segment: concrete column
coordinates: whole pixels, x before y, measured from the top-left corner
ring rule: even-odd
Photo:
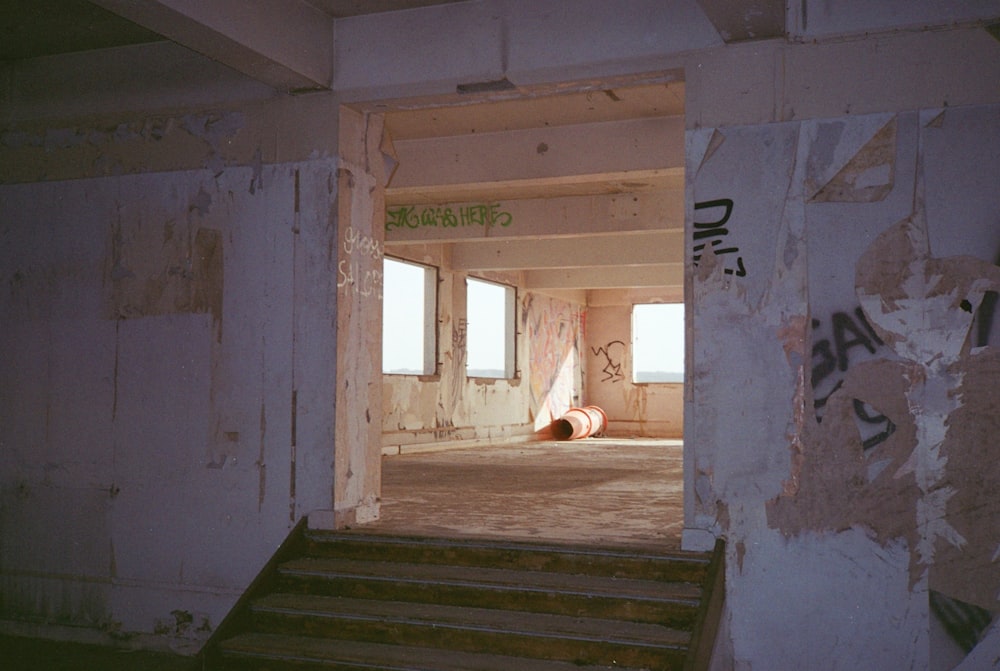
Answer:
[[[384,136],[383,117],[343,108],[340,114],[341,159],[338,172],[337,245],[337,371],[333,515],[314,515],[313,525],[339,528],[376,520],[380,515],[382,382],[381,359],[382,319],[382,272],[384,241],[384,188],[394,163],[391,142]]]

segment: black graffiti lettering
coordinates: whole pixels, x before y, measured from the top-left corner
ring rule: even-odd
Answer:
[[[883,414],[876,412],[878,414],[872,414],[868,412],[868,404],[859,399],[853,399],[854,410],[858,418],[863,422],[871,424],[881,423],[887,420],[887,417]]]
[[[825,378],[836,370],[837,360],[831,349],[831,344],[829,339],[824,339],[813,344],[812,353],[813,367],[811,373],[811,383],[814,388],[820,384]],[[813,327],[815,329],[818,324],[815,319]],[[816,362],[817,356],[820,357],[820,361]]]
[[[851,352],[861,346],[870,354],[874,354],[884,344],[867,320],[862,309],[858,307],[852,312],[836,312],[831,315],[829,322],[833,337],[816,340],[812,347],[812,357],[811,384],[815,392],[832,375],[846,372],[850,366]],[[886,416],[873,409],[863,401],[853,398],[853,410],[860,427],[863,450],[868,450],[887,440],[896,431],[896,425]],[[813,403],[817,421],[821,422],[826,407],[831,396],[843,387],[844,382],[843,378],[837,380],[825,395],[815,397]],[[815,334],[823,324],[819,319],[813,319],[811,323]]]
[[[744,266],[742,257],[737,257],[736,261],[738,267],[735,271],[730,268],[723,269],[725,274],[734,274],[738,277],[742,277],[746,276],[746,270]],[[724,253],[722,250],[716,253],[719,254]]]
[[[739,247],[718,247],[729,233],[729,229],[725,227],[731,216],[734,208],[733,200],[725,198],[695,203],[694,207],[695,211],[722,208],[722,217],[714,221],[694,221],[693,241],[701,243],[693,245],[693,264],[697,266],[707,246],[715,256],[739,253]],[[742,257],[736,257],[737,268],[724,268],[724,274],[740,277],[746,276],[746,269]]]
[[[874,329],[868,321],[861,307],[855,308],[854,313],[857,318],[859,323],[863,326],[873,341],[879,346],[881,346],[885,344],[877,334]]]
[[[863,449],[867,450],[872,448],[888,439],[896,431],[896,426],[886,415],[879,413],[874,415],[868,412],[868,404],[861,400],[855,398],[853,401],[853,406],[856,417],[863,423],[875,425],[885,424],[885,429],[864,439],[862,445]]]
[[[841,388],[843,384],[843,380],[839,380],[828,394],[823,397],[814,399],[814,408],[817,412],[817,422],[822,422],[822,416],[818,411],[825,407],[829,399],[835,392]]]
[[[740,250],[736,247],[730,247],[728,248],[718,249],[714,250],[714,255],[722,255],[732,253],[736,253]],[[694,251],[699,252],[703,250],[706,245],[707,244],[704,243],[694,246]],[[714,247],[720,244],[723,241],[720,239],[711,241],[710,246]],[[695,260],[700,259],[701,254],[695,254]]]
[[[712,228],[717,226],[721,226],[728,222],[733,210],[734,204],[732,199],[725,198],[695,203],[694,210],[710,209],[718,207],[725,207],[725,212],[720,220],[713,222],[694,222],[695,228]]]
[[[616,382],[624,380],[624,375],[622,371],[622,366],[620,357],[616,363],[615,358],[611,353],[611,350],[614,345],[620,345],[623,351],[626,346],[624,342],[619,340],[609,341],[604,347],[597,348],[591,347],[591,352],[596,356],[604,355],[606,363],[602,370],[605,376],[601,381],[605,382],[609,381]]]
[[[850,349],[862,345],[871,353],[875,352],[876,348],[872,341],[846,312],[838,312],[833,314],[831,318],[833,327],[837,354],[838,368],[842,371],[846,371],[848,367]],[[853,334],[853,338],[849,339],[845,336],[849,333]]]

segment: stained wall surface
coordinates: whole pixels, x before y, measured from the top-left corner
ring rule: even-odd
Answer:
[[[232,562],[232,557],[267,556],[302,513],[328,505],[332,409],[326,389],[334,383],[330,314],[334,307],[333,261],[321,251],[329,248],[332,162],[312,162],[155,173],[2,186],[4,294],[2,304],[2,471],[2,614],[117,631],[161,632],[182,645],[211,631],[260,566],[255,562]]]
[[[0,81],[0,382],[0,617],[38,623],[61,623],[190,648],[206,637],[297,518],[333,505],[336,436],[338,306],[337,263],[347,231],[338,229],[345,163],[338,153],[339,104],[440,96],[454,102],[457,84],[507,79],[531,92],[655,77],[683,77],[686,96],[689,274],[686,300],[693,320],[685,414],[686,545],[727,538],[726,611],[716,666],[735,669],[826,668],[947,668],[930,603],[936,594],[996,614],[997,598],[996,342],[985,290],[997,290],[1000,44],[986,27],[999,14],[994,3],[850,3],[794,2],[786,38],[726,44],[695,1],[628,0],[631,12],[599,0],[483,1],[337,21],[332,91],[290,97],[171,44],[2,66]],[[995,623],[965,660],[963,669],[996,668],[1000,631]],[[520,305],[522,319],[557,315],[570,308],[545,301]],[[694,257],[696,240],[730,252]],[[533,399],[537,418],[547,408],[542,385]]]
[[[984,292],[1000,289],[998,198],[980,179],[1000,174],[1000,149],[996,132],[1000,106],[949,108],[692,131],[689,136],[694,208],[693,231],[715,231],[735,252],[702,257],[694,273],[695,360],[716,362],[701,369],[692,386],[694,425],[685,439],[716,447],[695,454],[695,515],[729,537],[729,621],[735,663],[760,655],[757,642],[768,641],[768,658],[779,667],[804,665],[820,651],[838,664],[934,668],[942,645],[931,640],[932,604],[948,598],[993,613],[998,612],[997,509],[989,493],[1000,479],[990,454],[995,449],[995,408],[1000,402],[994,334],[999,319]],[[736,253],[745,262],[746,276],[725,273]],[[810,641],[808,648],[781,634],[793,627]],[[769,215],[781,217],[766,231],[751,223]],[[831,627],[830,607],[852,616]]]

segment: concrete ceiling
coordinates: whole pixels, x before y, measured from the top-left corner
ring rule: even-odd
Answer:
[[[110,9],[105,8],[87,0],[4,0],[0,5],[0,61],[8,61],[160,41],[168,38],[152,29],[141,26]],[[309,4],[333,19],[416,8],[453,2],[458,0],[309,0]],[[155,2],[150,4],[172,4]]]
[[[399,162],[385,194],[391,221],[428,212],[446,207],[457,213],[468,204],[495,204],[510,216],[510,226],[432,227],[391,226],[386,235],[387,251],[406,254],[406,244],[443,244],[454,269],[471,273],[506,271],[521,272],[523,285],[532,290],[558,294],[591,304],[603,300],[615,302],[608,294],[616,292],[619,300],[680,300],[683,294],[684,136],[684,82],[662,81],[638,86],[619,86],[547,96],[526,96],[509,100],[386,112],[386,121]]]
[[[558,210],[596,219],[579,229],[553,227],[549,234],[529,236],[549,254],[527,254],[515,236],[500,242],[507,247],[492,249],[494,261],[482,269],[521,271],[537,289],[589,290],[665,286],[677,293],[682,285],[683,153],[684,82],[664,81],[638,86],[610,86],[548,96],[520,90],[513,83],[497,95],[479,92],[476,102],[387,111],[387,120],[401,163],[386,195],[390,205],[422,205],[482,201],[509,203],[526,222]],[[461,0],[245,0],[240,15],[234,15],[227,0],[4,0],[0,5],[0,63],[170,40],[284,92],[327,89],[332,78],[333,56],[331,35],[337,19],[365,14],[402,11]],[[784,31],[784,0],[696,0],[726,42],[781,36]],[[450,242],[471,273],[477,270],[472,260],[490,257],[469,252],[470,238]],[[517,257],[552,260],[543,267],[526,264]],[[483,170],[482,156],[494,156],[493,170]],[[661,250],[657,255],[637,252],[651,246]],[[594,262],[599,258],[615,258],[614,264]],[[398,244],[416,242],[400,237]],[[621,251],[608,255],[609,246]]]

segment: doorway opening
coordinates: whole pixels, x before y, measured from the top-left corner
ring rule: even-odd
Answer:
[[[386,133],[382,145],[394,162],[384,194],[383,246],[392,259],[432,270],[436,283],[435,362],[383,376],[379,485],[382,521],[412,532],[433,530],[554,539],[564,532],[585,540],[590,532],[567,525],[567,519],[602,519],[591,540],[679,543],[683,520],[683,380],[641,380],[633,377],[632,305],[684,304],[684,84],[667,74],[646,81],[582,86],[574,91],[408,108],[378,107]],[[503,287],[503,326],[490,325],[487,334],[503,330],[501,363],[478,364],[473,340],[483,338],[473,313],[491,299],[477,296],[480,288]],[[566,445],[544,440],[546,428],[568,410],[588,405],[600,406],[609,418],[602,434]],[[377,325],[382,342],[410,339],[386,318]],[[563,521],[549,524],[537,513],[541,504]],[[477,493],[506,488],[506,493],[487,501]]]

